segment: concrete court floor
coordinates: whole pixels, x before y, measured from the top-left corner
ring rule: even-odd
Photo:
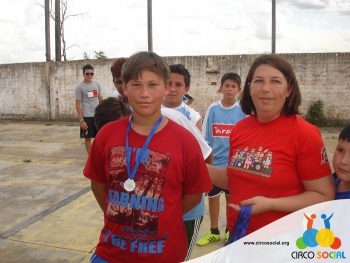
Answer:
[[[103,217],[90,189],[89,181],[82,176],[82,170],[87,158],[83,142],[78,136],[79,127],[76,123],[0,121],[0,254],[1,262],[8,263],[19,262],[23,263],[42,262],[48,263],[59,262],[88,262],[92,252],[98,240],[100,230],[102,226]],[[330,129],[322,132],[330,159],[333,155],[339,129]],[[194,258],[208,253],[223,246],[224,242],[222,232],[222,240],[203,247],[195,246],[192,256]],[[211,227],[207,208],[199,235],[203,235]],[[220,218],[219,219],[220,228],[223,233],[225,226],[225,220],[224,197],[222,197]]]

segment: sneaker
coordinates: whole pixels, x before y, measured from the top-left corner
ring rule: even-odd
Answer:
[[[201,239],[200,239],[195,243],[199,246],[203,246],[209,244],[211,242],[219,241],[220,239],[220,234],[212,234],[210,230],[208,233],[204,235]]]
[[[227,244],[229,237],[229,231],[226,231],[225,234],[225,244]]]

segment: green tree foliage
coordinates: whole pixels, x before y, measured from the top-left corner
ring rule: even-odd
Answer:
[[[311,123],[319,127],[326,126],[327,122],[327,118],[325,117],[324,110],[324,105],[323,101],[319,100],[313,102],[309,105],[305,119]]]
[[[105,53],[103,52],[105,51],[101,51],[102,50],[98,51],[94,51],[94,57],[97,59],[107,59],[107,57]]]
[[[87,52],[84,52],[83,54],[83,58],[86,60],[90,59],[89,54],[88,56]]]

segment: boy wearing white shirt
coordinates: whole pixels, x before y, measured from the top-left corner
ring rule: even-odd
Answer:
[[[174,109],[180,112],[195,125],[201,130],[202,124],[201,117],[199,113],[185,103],[183,101],[183,96],[189,91],[190,85],[190,80],[191,76],[187,69],[181,64],[175,64],[170,66],[169,91],[164,100],[163,104],[165,107]]]

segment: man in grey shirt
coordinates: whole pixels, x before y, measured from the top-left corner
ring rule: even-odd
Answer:
[[[76,108],[77,114],[80,124],[80,138],[85,138],[85,147],[88,154],[89,154],[91,146],[92,140],[96,136],[97,132],[94,115],[95,115],[95,109],[99,103],[102,99],[101,86],[96,82],[92,81],[94,73],[93,67],[89,63],[83,67],[83,74],[84,80],[78,86],[75,90]]]

